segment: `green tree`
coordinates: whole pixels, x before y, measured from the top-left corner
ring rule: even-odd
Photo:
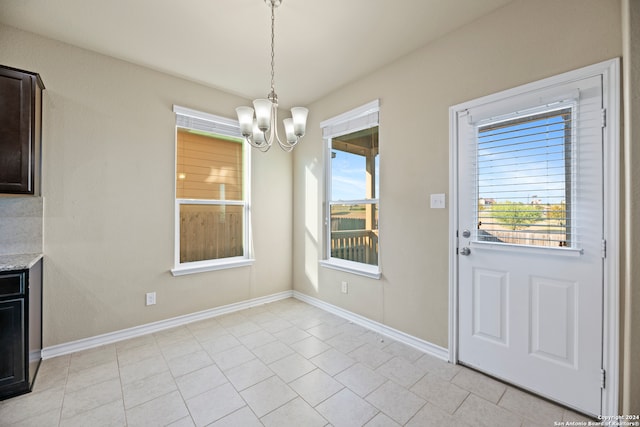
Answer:
[[[493,205],[491,209],[492,215],[498,222],[508,227],[512,230],[516,230],[537,222],[542,219],[543,213],[539,205],[525,204],[518,202],[505,201],[505,202]]]
[[[564,203],[560,204],[550,205],[547,211],[547,218],[552,219],[559,220],[562,224],[566,219],[566,207]]]

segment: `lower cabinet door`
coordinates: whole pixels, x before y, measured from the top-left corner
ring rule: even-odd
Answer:
[[[15,300],[0,301],[0,399],[21,390],[26,384],[25,379],[25,360],[24,323],[24,299],[13,299]]]

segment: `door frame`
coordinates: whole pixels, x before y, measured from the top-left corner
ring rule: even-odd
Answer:
[[[602,346],[603,368],[606,373],[606,387],[602,390],[601,415],[617,415],[619,399],[619,364],[620,324],[619,320],[620,294],[619,284],[620,268],[619,243],[620,239],[620,58],[609,60],[462,103],[449,108],[449,189],[450,199],[449,222],[449,338],[449,362],[458,364],[458,248],[457,225],[459,220],[458,207],[458,114],[472,107],[516,96],[523,93],[557,85],[569,81],[578,80],[602,74],[604,119],[606,125],[603,129],[603,202],[604,238],[606,243],[603,248],[606,252],[603,265],[603,317]]]

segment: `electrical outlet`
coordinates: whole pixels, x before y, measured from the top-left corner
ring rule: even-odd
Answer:
[[[348,292],[348,283],[346,281],[342,281],[341,286],[341,292],[345,294],[349,293]]]
[[[149,292],[151,293],[146,293],[146,306],[155,305],[156,303],[156,292]]]

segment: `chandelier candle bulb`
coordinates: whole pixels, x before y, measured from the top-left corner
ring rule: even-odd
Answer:
[[[284,128],[285,128],[286,138],[289,143],[292,143],[296,141],[296,135],[294,129],[294,122],[292,118],[288,118],[283,120]]]
[[[267,99],[257,99],[253,101],[253,103],[255,109],[257,124],[259,129],[264,132],[268,130],[270,126],[271,118],[272,102]]]
[[[292,107],[291,111],[295,135],[299,137],[304,136],[306,128],[306,124],[308,113],[308,109],[303,107]]]
[[[238,116],[239,121],[240,131],[243,136],[248,136],[252,134],[253,130],[253,118],[254,110],[250,107],[243,106],[236,108],[236,112]]]
[[[257,122],[257,120],[253,120],[253,133],[252,140],[257,144],[265,144],[265,136],[264,132],[259,129]]]

